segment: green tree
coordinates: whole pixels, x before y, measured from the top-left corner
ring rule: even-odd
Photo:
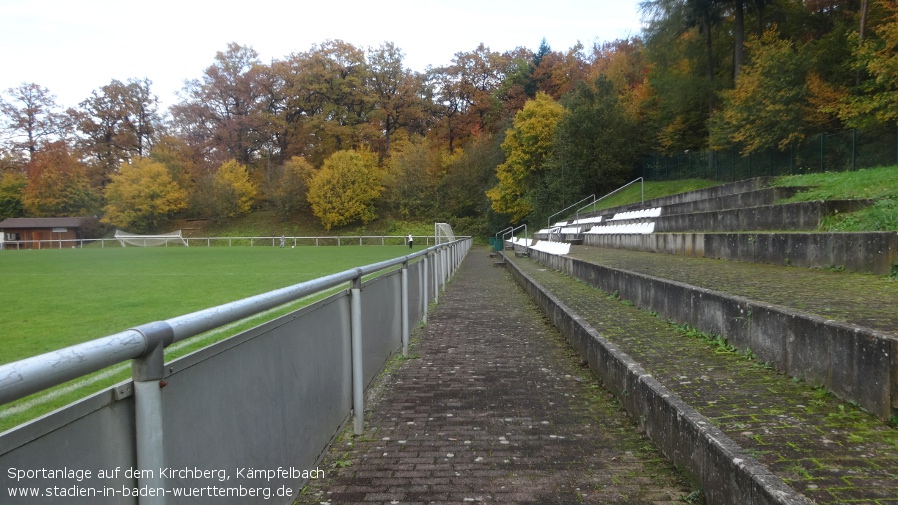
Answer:
[[[19,173],[9,172],[11,173],[4,173],[0,179],[0,220],[12,217],[20,217],[24,216],[25,208],[22,200],[23,192],[27,184],[25,176]]]
[[[618,91],[607,77],[599,76],[592,85],[582,82],[563,102],[568,112],[562,117],[557,126],[554,155],[547,164],[554,176],[546,180],[545,198],[539,202],[540,217],[547,217],[553,210],[557,210],[589,194],[601,195],[619,187],[632,177],[641,147],[641,137],[634,118],[629,115],[619,99]]]
[[[111,181],[105,189],[107,204],[104,209],[105,214],[101,221],[139,233],[154,232],[162,220],[170,218],[173,214],[186,208],[187,193],[177,184],[164,164],[145,158],[137,158],[131,163],[124,163],[116,174],[112,174]]]
[[[383,190],[382,183],[383,176],[377,162],[377,156],[369,151],[344,151],[337,151],[325,161],[323,166],[309,183],[308,200],[314,213],[328,230],[335,226],[340,226],[359,221],[366,223],[376,218],[374,203]]]
[[[534,208],[533,198],[543,186],[545,163],[553,154],[556,127],[564,113],[564,107],[545,93],[538,93],[535,99],[527,102],[522,110],[516,114],[512,128],[506,131],[506,136],[502,146],[507,160],[496,168],[498,184],[487,192],[494,210],[499,213],[509,215],[513,222],[518,222],[532,212]]]
[[[873,29],[876,36],[863,39],[857,46],[855,53],[855,66],[869,77],[861,82],[860,93],[845,99],[840,107],[840,116],[853,126],[866,126],[874,122],[894,123],[898,122],[898,50],[898,2],[883,2],[886,16],[884,21]]]
[[[438,197],[435,217],[446,216],[445,220],[452,218],[454,222],[464,219],[486,223],[486,218],[492,218],[491,202],[485,192],[496,184],[496,168],[506,160],[501,147],[504,135],[481,135],[468,144],[464,151],[448,160],[446,164],[445,173],[440,181],[438,189]],[[507,226],[507,220],[500,220],[502,225],[493,229],[498,229]],[[471,231],[476,232],[476,225]]]
[[[309,187],[309,182],[315,173],[315,169],[308,161],[301,157],[295,156],[276,169],[269,186],[268,197],[283,217],[287,217],[299,211],[305,210],[309,207],[306,195]]]
[[[771,148],[785,149],[789,144],[803,139],[808,128],[806,119],[809,113],[807,78],[808,72],[807,59],[790,41],[781,39],[772,31],[768,31],[761,40],[751,41],[746,45],[753,56],[751,62],[743,67],[735,89],[723,91],[723,107],[718,116],[713,132],[715,142],[720,148],[732,143],[741,146],[743,155]]]
[[[385,204],[403,217],[427,215],[433,208],[435,197],[435,190],[442,168],[442,157],[431,141],[421,138],[410,140],[395,141],[393,152],[386,166],[383,199]]]
[[[88,179],[86,167],[74,156],[70,154],[65,144],[61,142],[52,142],[37,152],[28,166],[28,182],[23,195],[23,202],[27,214],[36,217],[72,217],[93,214],[99,207],[100,198],[93,190]]]

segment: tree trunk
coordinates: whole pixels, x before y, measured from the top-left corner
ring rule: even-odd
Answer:
[[[862,0],[861,5],[860,19],[859,34],[859,45],[863,44],[865,35],[865,29],[868,6],[868,0]],[[859,67],[856,71],[856,85],[859,85],[861,80]]]
[[[739,78],[740,71],[744,61],[744,5],[743,0],[735,0],[734,25],[734,81]]]

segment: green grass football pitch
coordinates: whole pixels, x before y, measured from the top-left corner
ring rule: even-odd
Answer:
[[[306,246],[297,248],[257,247],[123,248],[16,251],[0,251],[0,358],[0,365],[111,334],[146,323],[175,317],[334,273],[404,255],[410,251],[404,246]],[[128,363],[0,407],[0,431],[129,377]],[[170,360],[278,315],[302,303],[298,303],[230,327],[224,332],[213,332],[177,343],[166,351],[166,359]]]

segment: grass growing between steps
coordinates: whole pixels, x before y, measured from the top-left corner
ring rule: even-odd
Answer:
[[[702,179],[686,179],[670,181],[644,181],[644,200],[649,200],[671,195],[715,186],[722,183],[717,181]],[[634,184],[621,191],[599,201],[591,207],[582,210],[583,213],[629,204],[641,201],[643,188],[641,184]]]
[[[799,193],[785,202],[843,199],[872,199],[876,202],[871,206],[858,212],[836,215],[825,218],[820,227],[820,231],[891,231],[898,230],[898,166],[892,166],[846,172],[834,172],[778,177],[772,185],[779,186],[807,186],[812,188]]]
[[[825,218],[818,231],[848,232],[865,231],[898,231],[898,165],[847,172],[832,172],[778,177],[773,180],[772,186],[802,186],[811,188],[779,203],[825,200],[866,199],[876,200],[871,207],[857,212],[833,216]],[[644,187],[646,201],[652,199],[719,185],[724,182],[701,179],[686,179],[671,181],[646,181]],[[640,202],[642,198],[642,188],[640,184],[634,184],[582,211],[582,213]]]

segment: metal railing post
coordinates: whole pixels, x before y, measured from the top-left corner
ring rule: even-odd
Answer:
[[[364,418],[364,387],[363,364],[362,328],[361,305],[361,293],[362,277],[361,273],[352,282],[350,301],[351,350],[353,394],[353,426],[355,435],[363,434]]]
[[[441,258],[441,250],[437,249],[434,253],[433,272],[434,299],[434,303],[439,303],[439,293],[440,283],[439,285]]]
[[[449,273],[449,251],[448,247],[443,249],[441,271],[441,286],[443,291],[445,291]]]
[[[423,284],[422,293],[423,315],[422,320],[425,325],[427,322],[430,294],[429,293],[429,284],[428,280],[429,270],[429,255],[425,254],[423,258],[423,263],[421,279]]]
[[[410,335],[409,322],[409,298],[408,275],[408,263],[407,261],[402,264],[401,275],[401,320],[403,356],[408,356],[409,339]]]
[[[456,259],[456,254],[455,245],[453,244],[448,247],[447,256],[448,265],[447,272],[447,281],[451,278],[455,271]]]
[[[137,484],[140,489],[165,489],[165,480],[158,469],[165,468],[163,421],[163,407],[162,388],[166,385],[162,379],[164,375],[164,348],[174,340],[174,331],[171,326],[163,322],[146,324],[133,330],[142,333],[147,343],[146,351],[132,362],[132,375],[134,388],[136,464],[141,471]],[[162,496],[139,496],[139,505],[163,505],[167,502],[163,493]]]

